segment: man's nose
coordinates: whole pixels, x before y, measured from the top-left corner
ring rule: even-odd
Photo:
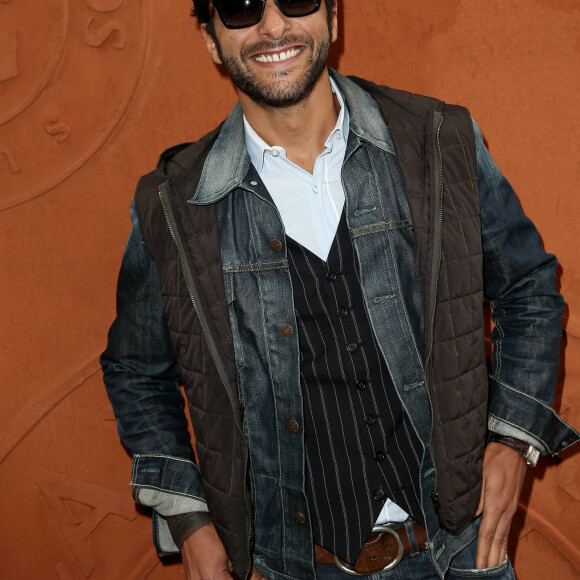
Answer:
[[[273,0],[267,0],[263,16],[258,25],[258,29],[261,34],[275,39],[283,37],[286,32],[291,28],[290,18],[285,16],[279,9]]]

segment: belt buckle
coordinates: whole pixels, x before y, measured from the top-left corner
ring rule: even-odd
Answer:
[[[397,532],[389,525],[374,525],[372,532],[373,534],[377,533],[378,537],[369,543],[365,543],[365,546],[378,542],[382,536],[386,533],[393,535],[396,539],[398,548],[397,554],[394,560],[388,564],[382,569],[370,573],[375,574],[386,572],[394,568],[399,564],[403,557],[404,551],[404,546],[401,538]],[[354,576],[368,575],[368,573],[359,573],[347,563],[340,559],[336,554],[332,554],[336,565],[341,571]]]

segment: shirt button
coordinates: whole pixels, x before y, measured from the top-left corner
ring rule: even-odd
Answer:
[[[270,241],[270,247],[272,251],[276,252],[276,253],[281,251],[283,247],[282,242],[278,239],[274,239]]]
[[[258,182],[254,180],[253,180],[249,183],[253,186],[259,185],[258,184]]]
[[[342,137],[342,135],[340,131],[337,131],[335,135],[335,139],[338,140],[340,140]]]
[[[277,150],[270,150],[270,155],[272,155],[274,157],[278,157],[280,154],[281,153]]]
[[[358,348],[358,344],[354,342],[351,342],[346,345],[346,347],[347,351],[351,353],[355,352]]]
[[[293,330],[291,326],[287,324],[283,324],[280,328],[281,333],[284,338],[290,338],[293,334]]]
[[[318,193],[318,188],[315,184],[315,186],[313,186],[312,190],[314,193]]]
[[[384,500],[384,492],[380,489],[376,489],[373,493],[373,499],[377,500],[375,501],[381,501],[383,498]]]
[[[381,450],[382,451],[377,451],[374,456],[375,461],[380,462],[384,461],[385,457],[386,459],[386,454]]]
[[[364,422],[368,425],[373,425],[376,421],[376,416],[372,414],[367,414],[364,419]]]
[[[337,275],[335,272],[331,271],[330,271],[325,274],[326,281],[332,282],[336,281],[337,277]]]
[[[287,428],[289,432],[295,434],[299,432],[300,428],[300,427],[297,421],[293,420],[289,420],[287,424]]]
[[[366,381],[361,379],[362,380],[357,381],[356,386],[357,389],[362,390],[366,389],[367,385],[367,383]]]
[[[299,512],[295,512],[293,516],[294,522],[299,525],[303,525],[306,521],[306,519],[305,515]]]
[[[342,307],[338,308],[338,316],[342,318],[346,317],[348,314],[348,309],[345,307]]]

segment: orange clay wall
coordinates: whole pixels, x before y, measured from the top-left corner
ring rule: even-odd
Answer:
[[[163,148],[200,137],[225,116],[235,100],[235,92],[207,56],[195,23],[189,18],[190,0],[0,0],[0,336],[2,401],[0,407],[0,578],[7,580],[159,580],[183,578],[179,563],[161,564],[150,543],[150,517],[133,505],[129,490],[130,459],[117,440],[114,417],[105,394],[98,362],[114,312],[116,278],[129,226],[128,208],[138,176],[151,168]],[[580,257],[579,253],[580,109],[580,0],[345,0],[340,7],[340,39],[334,47],[333,67],[386,84],[467,105],[479,123],[495,159],[514,185],[523,206],[539,227],[545,247],[560,258],[559,280],[566,302],[561,374],[555,406],[569,421],[580,427]],[[558,468],[546,459],[527,478],[509,546],[520,580],[580,578],[580,454],[570,454]]]

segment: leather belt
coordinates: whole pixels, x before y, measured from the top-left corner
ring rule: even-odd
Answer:
[[[392,523],[376,526],[364,545],[354,565],[351,566],[329,551],[315,544],[315,564],[333,564],[337,566],[343,571],[352,575],[365,575],[388,571],[396,567],[403,557],[411,553],[411,547],[408,535],[404,523]],[[413,521],[413,529],[419,551],[425,550],[427,543],[427,536],[425,528]]]

